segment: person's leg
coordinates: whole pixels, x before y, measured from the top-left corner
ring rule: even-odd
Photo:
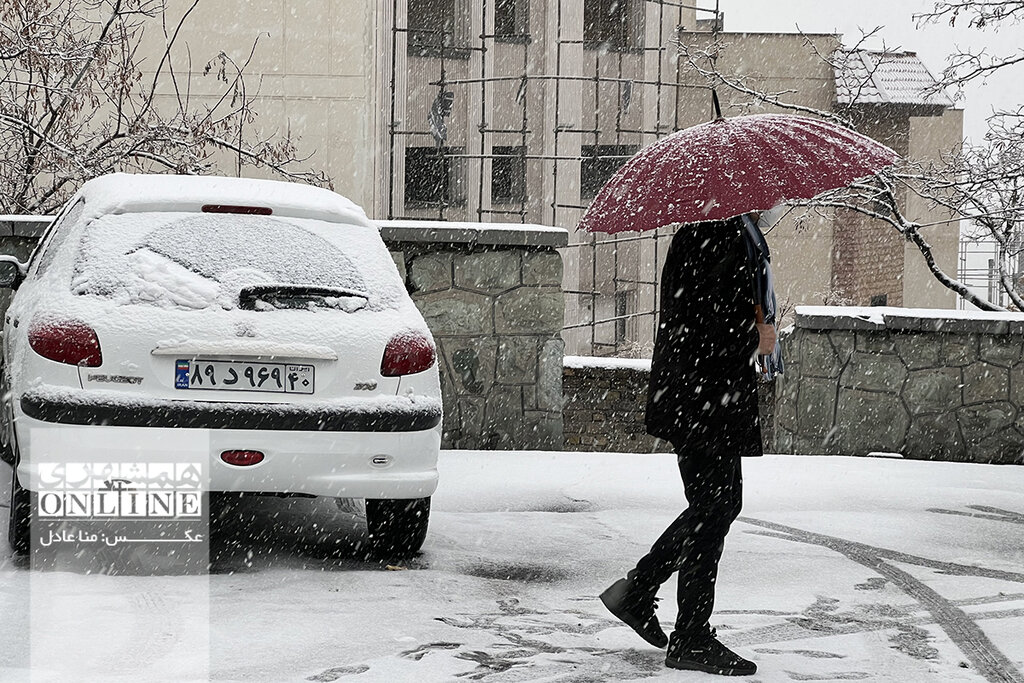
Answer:
[[[689,532],[679,547],[677,603],[678,611],[675,632],[681,637],[697,636],[710,633],[709,620],[713,610],[718,567],[727,533],[742,508],[742,487],[741,458],[733,455],[702,455],[694,457],[682,457],[680,463],[686,497],[690,504],[687,511]]]
[[[656,610],[657,592],[660,587],[680,566],[680,555],[687,538],[692,534],[691,512],[688,507],[657,539],[649,552],[639,560],[635,568],[629,571],[626,578],[617,581],[599,596],[602,601],[612,614],[634,629],[644,640],[657,647],[666,647],[668,640],[657,619]],[[684,469],[680,458],[680,472]],[[676,447],[678,459],[680,450]],[[686,487],[684,474],[684,492]]]
[[[679,568],[677,597],[678,613],[675,629],[671,635],[665,664],[671,668],[695,670],[724,675],[750,675],[757,671],[756,665],[738,655],[718,641],[709,621],[713,610],[718,567],[726,536],[742,505],[741,459],[737,456],[708,456],[699,458],[684,459],[681,463],[693,532],[684,542]]]
[[[687,454],[685,446],[677,447],[679,467],[688,506],[665,530],[652,546],[651,550],[637,562],[635,573],[636,582],[656,590],[677,571],[685,571],[695,590],[686,592],[705,593],[707,587],[700,582],[710,571],[713,577],[723,541],[731,523],[740,512],[742,488],[739,457],[708,454]],[[707,544],[715,538],[719,539],[710,550]]]

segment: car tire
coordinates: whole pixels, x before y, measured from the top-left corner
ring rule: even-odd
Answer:
[[[369,545],[370,555],[377,559],[402,559],[410,557],[420,549],[426,537],[429,519],[430,505],[430,497],[414,499],[366,499],[366,517],[369,536]]]
[[[12,466],[11,494],[9,514],[8,539],[9,544],[13,552],[20,555],[29,553],[31,544],[31,532],[32,512],[34,505],[34,494],[20,485],[17,474],[17,468]]]

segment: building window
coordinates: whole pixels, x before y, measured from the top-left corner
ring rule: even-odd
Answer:
[[[632,298],[632,293],[628,291],[617,291],[614,296],[615,318],[614,322],[615,330],[615,344],[622,344],[627,342],[627,324],[630,320],[626,317],[630,312],[630,306]]]
[[[443,52],[445,57],[468,58],[468,52],[456,48],[464,48],[468,41],[468,13],[465,9],[463,0],[408,0],[407,11],[408,45],[408,54],[416,56],[438,56]]]
[[[509,42],[526,42],[529,38],[529,5],[528,0],[495,0],[495,24],[494,33],[497,40]]]
[[[493,151],[491,185],[491,203],[519,203],[525,201],[526,195],[526,169],[525,156],[526,148],[522,146],[513,147],[509,146],[494,146]]]
[[[634,145],[582,145],[581,150],[581,186],[580,195],[582,200],[587,201],[593,199],[601,188],[616,171],[631,157],[638,151],[638,147]]]
[[[462,158],[453,158],[450,154],[462,154],[461,148],[439,148],[431,146],[428,147],[407,147],[405,151],[405,174],[404,195],[407,208],[418,208],[461,205],[465,203],[465,165]]]
[[[584,0],[584,47],[588,49],[605,48],[615,50],[640,49],[643,45],[644,15],[645,0]]]

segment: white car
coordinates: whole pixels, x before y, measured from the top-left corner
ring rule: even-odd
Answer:
[[[117,428],[142,438],[156,430],[186,440],[200,430],[209,435],[205,466],[210,491],[365,499],[371,549],[383,554],[408,554],[419,549],[425,536],[440,444],[441,396],[433,338],[408,294],[377,229],[358,206],[331,191],[290,183],[233,178],[114,174],[87,182],[60,212],[26,265],[9,256],[0,257],[0,284],[15,290],[4,321],[3,456],[13,467],[9,538],[16,552],[29,550],[34,491],[39,491],[39,470],[28,435],[37,429],[61,429],[60,436],[86,442],[89,430]],[[102,453],[84,453],[73,458],[103,458]]]

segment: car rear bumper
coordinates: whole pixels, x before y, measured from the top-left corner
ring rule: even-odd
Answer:
[[[378,498],[391,499],[420,498],[432,495],[438,483],[437,461],[440,444],[440,429],[393,432],[353,432],[167,428],[61,424],[45,422],[23,414],[16,418],[19,457],[18,474],[21,485],[36,492],[43,486],[39,475],[41,463],[121,463],[174,461],[201,464],[202,489],[212,491],[285,494],[289,493],[346,498]],[[263,462],[247,466],[228,465],[220,456],[227,450],[256,450],[264,454]]]
[[[136,427],[341,432],[418,432],[436,427],[441,421],[440,403],[430,402],[420,407],[413,405],[373,405],[358,406],[321,404],[311,407],[298,404],[251,403],[118,398],[108,396],[98,399],[85,392],[49,392],[36,390],[23,395],[20,401],[21,412],[30,417],[43,422],[64,424]]]

